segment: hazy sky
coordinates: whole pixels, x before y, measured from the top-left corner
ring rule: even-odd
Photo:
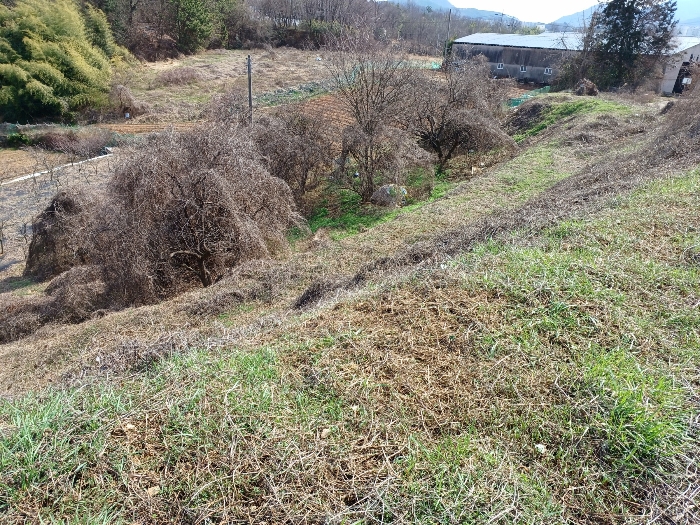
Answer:
[[[563,16],[572,14],[597,4],[596,0],[473,0],[451,0],[455,6],[465,8],[474,8],[502,12],[516,17],[523,21],[549,23]]]

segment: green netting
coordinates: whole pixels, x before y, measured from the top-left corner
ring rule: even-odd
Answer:
[[[544,86],[544,87],[537,89],[529,91],[519,97],[509,99],[508,104],[509,107],[516,107],[518,106],[527,100],[539,94],[548,93],[550,92],[550,86]]]

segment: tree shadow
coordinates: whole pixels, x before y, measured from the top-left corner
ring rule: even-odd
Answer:
[[[38,284],[38,282],[30,278],[21,276],[8,276],[0,280],[0,293],[4,293],[9,292],[20,290]]]

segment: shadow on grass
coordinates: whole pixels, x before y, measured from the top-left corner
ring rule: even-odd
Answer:
[[[35,281],[29,278],[20,276],[10,276],[0,280],[0,293],[9,292],[20,290],[31,286],[37,284]]]

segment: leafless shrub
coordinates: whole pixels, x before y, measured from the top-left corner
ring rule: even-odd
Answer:
[[[323,120],[304,113],[299,106],[286,106],[283,110],[277,111],[272,118],[266,118],[257,123],[253,130],[253,136],[264,163],[270,173],[285,180],[292,190],[297,204],[301,210],[307,211],[304,198],[307,192],[315,190],[323,180],[325,175],[332,170],[332,160],[331,156],[332,146]]]
[[[148,112],[148,106],[135,98],[128,87],[121,84],[115,84],[111,89],[109,97],[111,105],[121,114],[129,113],[131,117],[134,117]]]
[[[39,280],[44,280],[54,277],[76,265],[85,264],[89,253],[89,248],[81,245],[80,233],[88,228],[92,211],[83,195],[60,192],[52,200],[43,212],[32,223],[32,236],[28,251],[28,255],[24,275]]]
[[[92,128],[78,132],[73,130],[51,131],[38,135],[34,140],[35,144],[47,150],[65,153],[71,157],[83,159],[93,157],[103,153],[105,148],[115,140],[114,133],[106,129],[98,128]]]
[[[229,92],[213,97],[208,109],[208,116],[211,121],[226,124],[248,125],[250,121],[250,113],[249,102],[246,96],[240,91],[229,91]]]
[[[185,66],[167,70],[159,74],[156,78],[156,83],[163,86],[172,85],[181,85],[193,83],[201,79],[201,75],[199,71],[192,67]]]
[[[346,127],[343,132],[342,153],[334,177],[339,184],[357,192],[365,202],[369,202],[376,189],[383,184],[390,183],[402,184],[406,158],[404,154],[410,149],[406,135],[403,131],[387,126],[376,126],[371,133],[366,132],[359,124]]]
[[[401,49],[386,45],[376,41],[369,30],[358,29],[354,32],[346,32],[334,39],[328,46],[333,52],[326,63],[336,88],[339,98],[365,133],[372,134],[374,129],[393,121],[397,121],[397,112],[402,106],[404,99],[412,90],[411,80],[413,73],[405,54]]]
[[[413,89],[405,101],[405,109],[401,114],[405,119],[405,127],[417,137],[421,146],[437,155],[440,170],[456,154],[477,151],[481,152],[499,147],[514,150],[515,144],[500,127],[500,113],[508,84],[502,81],[491,79],[489,66],[479,57],[454,65],[450,64],[439,73],[414,71],[412,82]]]

